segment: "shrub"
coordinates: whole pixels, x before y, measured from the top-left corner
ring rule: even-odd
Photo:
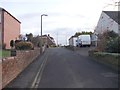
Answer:
[[[118,37],[119,35],[113,31],[107,31],[106,39],[107,37],[107,39],[114,38]]]
[[[40,37],[38,35],[37,37],[33,37],[31,42],[32,42],[35,47],[40,47]]]
[[[22,40],[15,40],[15,44],[16,44],[20,42],[22,42]]]
[[[14,40],[11,40],[10,43],[11,48],[13,48],[15,44]]]
[[[24,41],[16,43],[16,45],[15,45],[17,50],[29,50],[33,49],[33,44],[30,42],[22,42]]]
[[[119,51],[117,50],[119,47],[119,43],[118,45],[119,40],[119,38],[118,40],[119,35],[113,31],[107,31],[102,34],[100,35],[99,36],[98,49],[103,52],[112,52],[110,53],[115,52],[115,53]]]
[[[120,35],[119,37],[112,39],[108,41],[105,49],[107,52],[114,53],[120,53]]]

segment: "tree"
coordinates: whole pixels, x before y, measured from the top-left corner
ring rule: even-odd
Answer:
[[[30,34],[26,34],[27,40],[28,41],[30,41],[31,42],[33,38],[33,34],[31,32]]]
[[[40,45],[40,37],[38,36],[34,37],[33,36],[32,43],[35,45],[33,46],[39,47]]]
[[[120,52],[118,49],[119,49],[119,44],[120,46],[119,41],[120,43],[120,38],[118,34],[113,31],[107,31],[103,33],[104,34],[99,35],[99,39],[98,46],[97,48],[101,51],[108,52],[116,52],[114,53],[119,52]]]
[[[14,40],[11,40],[10,43],[11,48],[14,49],[12,48],[16,45],[15,44]]]
[[[120,53],[120,36],[117,37],[112,39],[108,41],[106,46],[105,49],[107,52],[114,53]]]
[[[109,39],[118,37],[119,35],[113,31],[107,31],[103,34],[106,34],[106,39]]]
[[[19,40],[22,40],[22,34],[19,35]]]
[[[90,32],[87,32],[84,31],[80,32],[76,32],[74,36],[84,35],[82,34],[86,35],[84,34],[89,34],[90,35],[94,33]]]

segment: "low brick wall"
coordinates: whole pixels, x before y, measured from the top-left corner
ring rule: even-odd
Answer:
[[[0,90],[2,89],[2,60],[0,58]]]
[[[2,60],[2,87],[4,87],[11,81],[19,75],[17,74],[20,74],[34,59],[35,61],[35,57],[36,59],[40,53],[40,50],[38,49],[34,49],[36,50],[21,51],[17,51],[17,56],[13,57],[9,57]]]

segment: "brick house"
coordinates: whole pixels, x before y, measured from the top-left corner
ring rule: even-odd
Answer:
[[[47,35],[42,35],[42,40],[43,44],[45,44],[49,46],[55,46],[56,45],[53,37],[52,38],[49,34]],[[41,36],[40,37],[41,39]]]
[[[19,38],[20,32],[20,26],[21,22],[18,20],[7,11],[5,9],[1,8],[0,8],[0,30],[1,36],[0,34],[1,38],[2,44],[5,44],[6,45],[6,49],[10,49],[10,45],[9,45],[11,40],[15,40]]]

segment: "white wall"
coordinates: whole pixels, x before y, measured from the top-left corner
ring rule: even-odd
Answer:
[[[97,26],[95,30],[95,33],[101,34],[105,31],[109,30],[112,31],[113,30],[115,32],[120,34],[118,27],[118,23],[117,23],[106,14],[107,13],[102,12],[102,13],[98,22]]]
[[[74,39],[70,38],[69,41],[69,45],[72,46],[72,42],[74,42],[72,40]]]
[[[74,37],[73,40],[73,46],[76,46],[76,43],[77,37]]]
[[[76,43],[77,37],[73,37],[69,39],[69,45],[72,46],[76,46]]]

